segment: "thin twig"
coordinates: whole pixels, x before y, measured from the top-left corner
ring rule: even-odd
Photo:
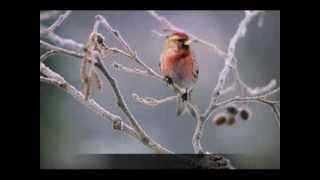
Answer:
[[[41,62],[45,61],[48,57],[57,53],[57,52],[53,50],[50,50],[44,53],[44,54],[40,56],[40,62]]]
[[[259,102],[268,105],[272,108],[280,128],[280,111],[277,107],[278,101],[267,100],[266,98],[280,91],[280,88],[273,89],[277,85],[274,79],[270,83],[264,87],[252,88],[247,85],[241,80],[237,67],[237,60],[234,55],[236,44],[240,38],[245,36],[248,23],[255,17],[260,15],[259,24],[259,28],[262,24],[264,11],[245,11],[245,17],[240,23],[236,32],[230,41],[227,53],[223,52],[214,44],[205,41],[185,31],[189,35],[193,41],[203,44],[211,48],[221,57],[225,59],[225,65],[222,71],[219,75],[218,83],[213,91],[210,103],[205,112],[201,114],[199,109],[195,105],[188,101],[186,103],[191,114],[197,121],[192,140],[195,153],[202,153],[209,154],[203,150],[200,142],[202,136],[205,123],[214,110],[234,102]],[[96,66],[102,72],[109,82],[116,96],[118,106],[127,116],[133,127],[125,124],[121,119],[113,122],[114,129],[121,129],[126,131],[141,142],[158,153],[173,153],[163,147],[148,136],[130,111],[123,98],[115,80],[110,74],[98,55]],[[112,64],[114,68],[127,72],[145,76],[150,76],[163,82],[166,83],[163,77],[142,61],[135,52],[124,39],[118,30],[114,29],[103,16],[97,15],[93,30],[97,33],[99,25],[102,25],[118,40],[125,50],[116,48],[106,47],[105,50],[112,52],[119,53],[133,60],[141,66],[143,70],[136,68],[129,68],[117,63]],[[53,32],[41,33],[41,25],[40,28],[40,37],[45,38],[52,42],[59,47],[50,44],[44,41],[40,40],[40,46],[44,48],[76,57],[82,58],[84,54],[78,53],[83,50],[84,45],[75,41],[62,38]],[[40,81],[56,84],[60,87],[64,88],[66,85],[63,77],[52,74],[48,76],[48,71],[44,64],[40,64],[40,72],[49,77],[40,77]],[[154,106],[176,99],[176,95],[161,99],[157,99],[149,97],[144,97],[132,94],[137,101],[145,105]],[[249,96],[242,97],[238,96],[221,102],[217,102],[217,98],[222,94],[227,93],[237,87],[244,88]],[[163,31],[182,31],[164,17],[159,15],[154,11],[148,11],[150,15],[160,22],[164,26]],[[235,82],[229,88],[224,88],[226,77],[231,75],[235,76]],[[172,87],[176,94],[182,93],[181,88],[173,83]],[[234,169],[228,160],[226,168]],[[92,102],[94,99],[90,99],[86,102]],[[77,91],[82,95],[81,92]]]
[[[137,131],[142,143],[147,144],[152,144],[151,148],[159,153],[170,153],[170,151],[163,147],[159,144],[157,143],[150,137],[147,134],[138,122],[130,110],[125,101],[115,79],[111,76],[99,55],[95,57],[97,61],[95,65],[99,68],[108,81],[112,88],[116,97],[118,106],[122,111],[128,118],[134,129]],[[100,23],[109,31],[111,31],[117,39],[129,52],[133,57],[133,52],[130,47],[124,40],[118,31],[112,28],[109,24],[102,16],[98,15],[96,17],[96,21],[93,28],[93,32],[91,33],[97,33]]]
[[[115,68],[117,70],[129,73],[141,75],[146,76],[150,76],[150,74],[149,74],[147,70],[143,70],[136,68],[130,68],[123,65],[119,63],[113,63],[112,66],[113,64],[113,68]],[[153,76],[151,76],[151,77],[155,77]]]
[[[135,52],[133,51],[129,45],[123,38],[120,32],[112,27],[104,17],[100,15],[96,15],[98,16],[95,16],[96,20],[96,24],[94,28],[94,31],[97,31],[98,29],[98,25],[101,24],[105,27],[107,31],[111,32],[114,36],[126,50],[129,53],[133,56],[135,56]]]
[[[40,38],[42,38],[49,41],[55,45],[60,47],[61,48],[69,49],[74,50],[78,52],[83,50],[84,46],[84,45],[80,43],[75,41],[72,39],[63,38],[58,35],[55,33],[50,31],[46,31],[47,28],[43,27],[45,26],[40,25]]]
[[[172,152],[164,148],[158,148],[163,146],[152,141],[148,142],[144,141],[142,141],[141,136],[136,132],[134,128],[127,124],[117,115],[113,114],[102,107],[93,99],[91,99],[85,100],[84,96],[81,92],[64,80],[64,78],[57,73],[53,71],[42,63],[40,63],[40,72],[41,72],[47,76],[48,77],[41,77],[40,75],[40,80],[41,82],[45,82],[60,88],[62,89],[88,108],[102,117],[111,121],[114,129],[119,130],[133,137],[141,142],[146,146],[150,148],[156,152],[157,153],[172,153]]]
[[[66,18],[71,14],[71,13],[70,9],[69,11],[67,11],[63,14],[59,16],[59,18],[46,30],[52,32],[63,23]]]
[[[149,147],[158,153],[173,153],[154,141],[151,137],[149,137],[135,118],[133,114],[132,114],[123,98],[119,88],[118,87],[116,80],[110,75],[103,63],[101,59],[98,56],[97,61],[98,59],[96,66],[98,67],[109,82],[116,96],[117,102],[118,107],[125,113],[133,127],[137,132],[142,143],[145,144],[149,145]]]
[[[245,36],[246,32],[247,26],[253,19],[255,17],[261,13],[261,11],[255,11],[251,13],[246,13],[245,17],[244,18],[239,24],[239,26],[237,30],[231,39],[229,43],[228,48],[227,56],[225,60],[225,64],[223,69],[220,73],[219,75],[218,82],[212,93],[211,98],[210,105],[208,106],[212,106],[216,101],[224,87],[224,85],[229,74],[233,68],[236,68],[237,64],[237,59],[235,58],[234,57],[236,45],[239,39],[240,39]]]
[[[154,107],[167,102],[171,101],[176,100],[177,96],[171,96],[160,99],[156,99],[151,97],[144,97],[137,95],[139,94],[133,93],[132,96],[136,101],[147,106],[149,106]]]
[[[224,58],[226,57],[226,53],[219,48],[218,47],[218,46],[212,43],[206,41],[198,37],[191,33],[181,29],[182,28],[179,28],[172,23],[166,18],[164,16],[160,16],[157,12],[153,11],[147,11],[148,13],[158,21],[159,21],[162,26],[163,26],[163,30],[179,31],[183,31],[184,32],[195,42],[197,42],[206,46],[213,49],[220,57]],[[157,33],[155,34],[159,34],[161,33]],[[155,32],[157,32],[156,30]]]
[[[66,54],[72,56],[79,58],[81,58],[85,55],[83,54],[81,54],[77,52],[70,50],[69,50],[55,46],[44,41],[40,40],[40,47],[50,50],[56,51],[57,52]]]
[[[138,57],[137,53],[133,50],[132,49],[124,39],[119,31],[113,28],[103,16],[99,15],[96,16],[97,21],[103,25],[106,29],[107,30],[113,34],[114,36],[122,45],[127,51],[130,55],[130,58],[134,59],[138,64],[147,70],[149,75],[151,76],[166,83],[166,82],[163,76],[154,71],[153,69],[146,64]],[[172,87],[175,92],[178,93],[182,94],[183,93],[181,89],[177,84],[173,83],[171,87]],[[98,30],[97,26],[96,24],[94,30]]]
[[[43,21],[50,19],[56,16],[61,12],[59,11],[48,11],[40,13],[40,22]]]

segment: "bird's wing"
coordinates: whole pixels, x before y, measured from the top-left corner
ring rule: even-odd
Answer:
[[[192,55],[193,53],[192,58],[194,59],[193,64],[193,76],[195,80],[197,80],[199,75],[199,66],[194,54],[193,52]]]

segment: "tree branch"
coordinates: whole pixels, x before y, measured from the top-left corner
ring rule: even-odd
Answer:
[[[159,153],[169,153],[170,151],[155,142],[152,138],[148,136],[144,130],[138,122],[130,110],[125,101],[119,88],[118,87],[116,80],[111,76],[104,64],[99,55],[95,56],[97,61],[95,65],[99,68],[108,81],[112,88],[115,94],[117,100],[117,104],[118,106],[128,118],[133,127],[137,132],[140,138],[144,144],[152,144],[152,149],[153,149]],[[95,24],[94,25],[93,32],[91,33],[97,33],[98,28],[101,22],[106,28],[106,29],[113,32],[117,38],[118,41],[121,41],[124,46],[130,51],[129,53],[131,54],[131,49],[129,46],[123,39],[119,32],[113,29],[107,22],[103,17],[98,15],[96,18],[97,19]]]
[[[136,101],[147,106],[149,106],[154,107],[167,102],[171,101],[176,100],[177,96],[171,96],[164,98],[160,99],[156,99],[151,97],[144,97],[137,95],[139,94],[133,93],[132,96]]]
[[[40,62],[41,62],[45,61],[48,57],[57,53],[57,52],[53,50],[50,50],[44,53],[44,54],[40,56]]]
[[[150,137],[146,133],[128,107],[115,80],[108,71],[100,57],[109,52],[118,53],[133,60],[143,68],[129,68],[117,63],[113,63],[113,67],[118,70],[139,75],[152,77],[164,83],[167,83],[163,76],[159,74],[141,60],[136,53],[124,39],[119,31],[113,28],[103,16],[97,14],[93,29],[92,34],[97,33],[101,24],[107,31],[111,33],[125,50],[105,45],[103,51],[94,56],[95,60],[94,66],[100,70],[111,86],[114,92],[118,105],[121,110],[128,118],[132,127],[124,122],[120,117],[109,112],[100,106],[92,98],[86,101],[83,94],[63,79],[63,77],[51,70],[42,63],[46,58],[55,53],[61,53],[79,58],[83,58],[84,45],[71,39],[66,39],[59,36],[53,32],[69,15],[71,11],[67,11],[56,20],[48,29],[40,25],[40,38],[44,38],[53,43],[53,45],[40,39],[40,47],[44,48],[49,50],[40,57],[40,72],[48,77],[40,76],[40,81],[48,83],[61,88],[80,102],[104,118],[108,119],[112,122],[113,128],[123,131],[138,140],[157,153],[173,153],[156,142]],[[202,153],[209,154],[209,152],[205,152],[201,145],[201,139],[204,127],[206,122],[214,111],[229,104],[237,102],[259,102],[267,105],[272,109],[278,124],[280,128],[280,111],[277,107],[278,102],[274,101],[268,100],[266,98],[280,91],[280,88],[276,88],[276,80],[271,80],[266,86],[262,87],[252,88],[245,84],[240,77],[237,67],[237,60],[234,54],[237,42],[246,34],[247,25],[256,17],[260,15],[258,24],[261,28],[264,12],[262,11],[245,11],[245,16],[234,35],[230,40],[227,53],[221,50],[214,44],[201,39],[193,34],[185,31],[192,40],[212,49],[221,57],[226,61],[223,70],[220,72],[218,82],[212,93],[209,105],[205,111],[201,113],[197,106],[188,101],[186,102],[190,113],[196,120],[196,126],[193,135],[192,142],[195,153]],[[143,97],[133,93],[132,95],[135,100],[147,106],[156,106],[176,99],[178,95],[184,93],[178,85],[174,84],[171,87],[177,95],[159,99],[148,97]],[[172,31],[183,31],[168,20],[154,11],[148,11],[148,13],[163,25],[163,32]],[[237,88],[245,91],[245,96],[237,96],[218,103],[218,97]],[[224,88],[225,82],[228,76],[235,76],[232,86]],[[231,169],[235,169],[226,158],[226,163],[224,167]],[[163,34],[153,31],[160,36],[165,36]]]
[[[211,98],[210,104],[206,110],[203,114],[199,114],[199,112],[195,110],[196,114],[197,124],[195,130],[192,141],[194,146],[195,153],[203,153],[200,141],[203,133],[204,125],[207,120],[215,109],[224,103],[217,104],[217,100],[220,95],[228,92],[235,89],[235,86],[245,90],[246,94],[253,96],[256,95],[265,93],[276,87],[276,81],[272,80],[269,84],[263,87],[255,88],[254,89],[245,84],[241,79],[237,67],[237,60],[235,57],[235,50],[238,40],[245,36],[247,28],[247,26],[256,16],[261,15],[261,17],[259,20],[259,27],[261,27],[263,19],[264,11],[245,11],[245,15],[244,19],[240,22],[237,30],[229,42],[228,51],[227,53],[221,50],[215,45],[207,42],[188,32],[184,31],[195,41],[205,45],[212,48],[219,56],[225,59],[225,64],[223,69],[219,75],[218,82],[212,93]],[[181,31],[181,29],[176,26],[167,19],[165,17],[161,16],[154,11],[148,11],[148,13],[158,21],[164,27],[163,31]],[[225,82],[228,76],[233,76],[235,77],[235,81],[231,87],[225,88],[224,87]],[[249,98],[234,98],[225,102],[244,101],[253,100],[262,101],[253,97]],[[277,118],[281,115],[276,111],[277,109],[272,106]],[[164,36],[156,31],[152,31],[159,35]],[[193,107],[193,104],[189,103],[189,107]],[[233,71],[233,73],[229,73]]]
[[[42,40],[40,40],[40,47],[50,50],[61,53],[67,54],[67,55],[79,58],[83,58],[84,54],[79,53],[71,50],[69,50],[55,46],[46,42]]]
[[[191,33],[181,29],[182,28],[179,28],[172,23],[166,18],[164,16],[160,16],[157,12],[153,11],[147,11],[150,15],[158,21],[160,22],[160,23],[163,27],[162,31],[169,31],[173,32],[178,31],[182,31],[186,33],[193,41],[199,43],[208,47],[214,50],[217,54],[219,56],[223,58],[227,57],[226,56],[226,53],[221,50],[218,46],[212,43],[206,41],[198,37]],[[158,32],[153,30],[154,33],[161,36],[162,34]]]
[[[61,12],[59,11],[48,11],[40,13],[40,22],[43,21],[47,20],[56,16]]]
[[[69,39],[63,38],[51,31],[47,31],[45,27],[40,24],[40,38],[43,38],[51,42],[55,45],[65,49],[70,49],[74,50],[78,52],[83,50],[84,45],[71,39]]]
[[[66,11],[65,13],[59,16],[59,18],[46,30],[52,32],[63,23],[66,18],[71,14],[71,11]]]
[[[40,81],[43,82],[53,85],[60,88],[69,94],[81,103],[87,107],[94,112],[101,116],[102,118],[107,119],[111,121],[113,125],[113,129],[119,130],[133,137],[141,142],[147,147],[151,148],[154,152],[159,153],[172,153],[172,152],[164,148],[159,144],[153,141],[148,141],[150,142],[145,141],[136,130],[124,122],[123,121],[119,116],[111,113],[103,108],[94,100],[93,99],[85,100],[84,95],[74,87],[64,80],[64,78],[46,66],[41,62],[40,65],[40,72],[47,76],[48,77],[41,77],[40,75]]]
[[[128,118],[133,127],[137,132],[143,144],[150,144],[152,149],[156,151],[158,153],[171,153],[170,151],[158,144],[150,137],[149,137],[143,129],[135,118],[133,114],[132,114],[123,98],[117,84],[115,79],[110,75],[100,58],[99,57],[96,66],[97,64],[97,66],[108,80],[116,96],[117,100],[117,104],[119,107],[124,113]]]

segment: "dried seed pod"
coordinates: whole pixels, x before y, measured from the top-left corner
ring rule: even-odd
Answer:
[[[83,92],[85,96],[85,100],[87,100],[91,94],[92,86],[92,75],[95,69],[94,68],[94,64],[91,62],[93,61],[91,56],[91,52],[89,51],[87,51],[81,63],[80,70],[80,78],[83,84]]]
[[[218,115],[213,118],[213,122],[217,125],[219,125],[217,126],[221,125],[225,123],[227,119],[226,115],[222,114]]]
[[[226,109],[228,113],[234,116],[238,114],[239,110],[238,112],[238,107],[233,105],[231,105],[226,108]]]
[[[102,82],[99,77],[97,73],[97,71],[94,71],[92,75],[92,77],[95,82],[98,89],[99,90],[103,89],[102,88]]]
[[[226,123],[231,126],[232,125],[234,124],[236,120],[235,116],[230,116],[227,118],[227,122]]]
[[[240,115],[241,119],[246,120],[248,120],[250,117],[250,113],[248,109],[241,109],[240,111]]]
[[[92,92],[93,84],[94,82],[95,84],[100,91],[102,87],[102,84],[96,71],[95,65],[96,61],[95,56],[97,52],[101,54],[101,50],[104,45],[104,38],[101,34],[97,33],[91,33],[84,49],[85,53],[84,57],[81,63],[80,70],[80,78],[83,84],[83,91],[85,98],[87,101]]]
[[[97,39],[97,43],[103,45],[104,41],[104,37],[100,34],[98,32],[96,37]]]

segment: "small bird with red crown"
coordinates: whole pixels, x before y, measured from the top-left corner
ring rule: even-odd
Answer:
[[[190,47],[190,43],[192,42],[186,33],[182,32],[176,32],[166,37],[163,49],[161,54],[160,61],[160,70],[162,74],[166,79],[167,83],[170,84],[174,83],[185,89],[185,93],[177,98],[177,115],[179,116],[185,112],[186,108],[185,101],[191,97],[190,94],[194,84],[198,81],[199,69],[198,64],[193,52]]]

